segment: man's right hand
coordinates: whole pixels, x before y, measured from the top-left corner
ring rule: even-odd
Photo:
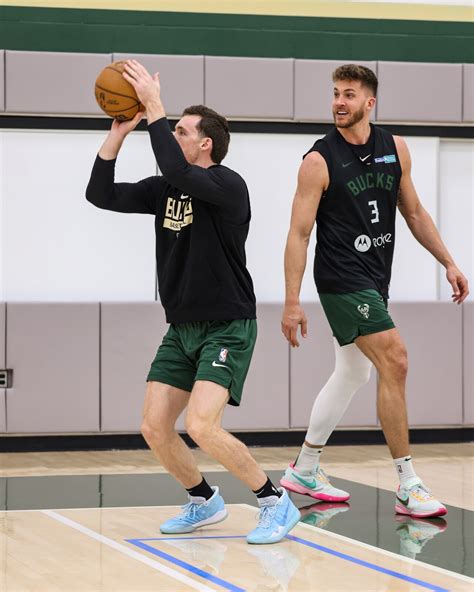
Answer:
[[[304,339],[307,335],[307,320],[303,309],[299,304],[291,305],[286,304],[284,309],[281,323],[282,331],[284,335],[291,345],[293,347],[299,347],[299,342],[297,339],[298,326],[301,326],[301,334]]]
[[[139,111],[134,117],[134,118],[128,121],[120,121],[114,119],[109,133],[99,152],[99,156],[105,160],[112,160],[116,158],[124,140],[127,135],[136,128],[143,116],[143,112]]]

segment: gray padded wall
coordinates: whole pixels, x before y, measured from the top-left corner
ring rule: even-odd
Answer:
[[[227,429],[260,429],[289,428],[289,356],[288,345],[281,332],[280,326],[281,316],[281,304],[262,304],[257,307],[258,335],[255,349],[250,368],[244,388],[241,407],[237,408],[228,405],[224,415],[223,425]]]
[[[333,121],[331,106],[333,91],[332,73],[339,66],[347,62],[346,61],[324,60],[305,60],[295,59],[295,119],[306,121]],[[357,64],[365,66],[377,73],[377,62],[371,61],[362,61]],[[373,113],[372,119],[375,119],[376,107]]]
[[[6,328],[5,323],[6,307],[5,303],[0,303],[0,369],[6,368],[6,358],[5,345],[6,333],[5,335]],[[6,424],[5,403],[6,389],[0,389],[0,433],[6,431]]]
[[[308,321],[308,338],[300,340],[300,347],[291,349],[290,365],[291,419],[290,428],[308,428],[312,406],[316,396],[327,381],[334,369],[334,351],[333,338],[322,308],[320,304],[305,304],[304,308]],[[356,393],[339,426],[370,426],[375,427],[377,423],[376,410],[376,372],[373,367],[369,383],[363,387]]]
[[[468,122],[474,122],[474,64],[463,64],[463,121]]]
[[[30,113],[95,115],[103,114],[96,102],[94,92],[94,83],[100,71],[111,62],[111,54],[104,54],[6,51],[5,69],[6,75],[6,108],[7,112]]]
[[[462,424],[462,308],[450,303],[419,303],[395,303],[390,306],[390,313],[407,347],[409,366],[407,384],[407,401],[410,426]]]
[[[422,121],[445,122],[462,122],[462,64],[441,64],[397,62],[378,62],[378,73],[379,85],[377,119],[381,121]]]
[[[204,102],[230,117],[257,119],[293,119],[307,121],[331,121],[330,101],[331,97],[331,71],[345,61],[325,60],[296,60],[284,58],[253,58],[210,56],[185,56],[134,54],[99,54],[0,50],[0,110],[12,113],[74,115],[103,115],[95,101],[93,89],[95,79],[102,68],[113,60],[137,57],[152,71],[160,71],[163,84],[163,96],[167,113],[173,116],[180,115],[184,106]],[[468,122],[474,121],[474,64],[413,63],[407,62],[372,62],[361,62],[378,71],[380,87],[375,115],[379,121]],[[5,71],[2,77],[3,57]],[[4,95],[1,89],[5,81]]]
[[[293,88],[294,80],[293,71],[294,59],[211,57],[205,56],[205,104],[229,117],[258,118],[280,118],[289,119],[293,118]]]
[[[152,75],[159,71],[163,103],[167,114],[176,116],[180,115],[185,107],[204,103],[204,56],[178,56],[114,53],[112,61],[131,59],[136,59],[146,67]]]
[[[9,303],[7,307],[7,325],[8,329],[7,360],[14,373],[14,384],[7,394],[8,432],[66,433],[71,432],[97,432],[99,428],[99,303]]]
[[[468,302],[463,305],[463,376],[464,382],[463,386],[464,404],[464,424],[474,424],[474,302]]]
[[[5,111],[5,51],[0,49],[0,111]]]
[[[101,303],[101,431],[140,431],[144,396],[146,386],[146,378],[152,361],[167,329],[162,306],[159,302],[117,303]]]

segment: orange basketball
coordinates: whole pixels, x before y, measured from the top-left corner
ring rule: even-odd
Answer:
[[[124,70],[124,61],[117,61],[105,67],[100,73],[95,82],[95,95],[97,102],[102,110],[108,115],[120,121],[126,121],[132,119],[138,111],[144,111],[144,107],[140,102],[132,85],[121,75]]]

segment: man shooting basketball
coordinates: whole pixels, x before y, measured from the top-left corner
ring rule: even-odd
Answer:
[[[246,538],[249,543],[273,543],[281,540],[298,521],[301,516],[284,489],[277,489],[255,461],[246,446],[222,428],[221,423],[226,404],[239,405],[257,334],[255,299],[252,280],[246,267],[245,246],[250,220],[250,205],[246,183],[237,173],[220,164],[227,152],[230,136],[226,119],[203,105],[186,108],[172,135],[161,100],[158,74],[152,77],[143,66],[134,60],[125,63],[124,78],[133,85],[141,102],[145,107],[152,147],[162,174],[133,183],[114,183],[115,162],[125,137],[139,124],[141,113],[128,123],[115,121],[96,159],[86,194],[88,200],[98,207],[118,212],[151,214],[155,216],[157,270],[160,296],[170,326],[151,365],[145,399],[142,432],[148,444],[167,470],[189,493],[189,502],[179,516],[172,518],[160,526],[161,532],[169,534],[193,532],[197,528],[225,520],[227,513],[219,489],[208,484],[198,469],[192,453],[174,428],[178,416],[187,407],[186,427],[189,434],[200,447],[218,461],[256,493],[260,509],[259,524]]]
[[[298,299],[306,261],[307,247],[315,219],[317,223],[317,243],[314,267],[314,276],[321,303],[335,337],[336,363],[334,372],[315,400],[305,441],[294,465],[290,465],[280,483],[288,489],[327,501],[346,501],[350,494],[332,486],[319,466],[320,455],[330,435],[342,417],[356,391],[369,380],[372,362],[379,374],[377,402],[378,414],[400,481],[395,508],[396,512],[417,517],[442,516],[447,509],[437,501],[415,473],[410,457],[405,392],[407,357],[405,346],[387,310],[387,304],[394,245],[396,208],[400,210],[414,236],[446,269],[446,276],[453,289],[453,301],[460,305],[468,295],[468,283],[444,245],[430,216],[420,203],[411,178],[411,159],[405,140],[369,123],[370,115],[375,105],[378,82],[374,73],[368,68],[351,64],[339,67],[333,74],[334,92],[332,107],[335,127],[306,154],[300,168],[285,256],[286,299],[282,322],[283,333],[293,347],[298,346],[297,331],[299,325],[304,338],[307,333],[307,319]]]

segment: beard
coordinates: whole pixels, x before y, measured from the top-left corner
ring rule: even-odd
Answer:
[[[342,123],[337,123],[337,111],[333,113],[334,122],[337,128],[348,128],[353,126],[359,122],[364,118],[365,114],[365,108],[361,107],[358,111],[354,112],[348,119],[348,120]]]

